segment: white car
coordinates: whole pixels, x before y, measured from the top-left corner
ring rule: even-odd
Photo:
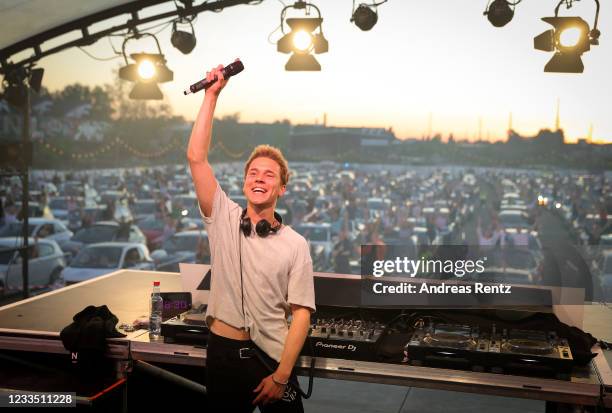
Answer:
[[[73,232],[68,229],[59,219],[33,218],[29,218],[28,222],[29,230],[29,237],[44,238],[48,240],[52,240],[58,242],[60,245],[64,242],[69,240],[73,236]],[[13,222],[4,228],[0,233],[0,237],[20,237],[22,234],[22,222]]]
[[[503,210],[498,214],[499,221],[503,228],[507,230],[511,228],[524,229],[531,230],[531,225],[529,222],[529,216],[525,212],[517,210]]]
[[[49,285],[53,285],[61,281],[61,271],[66,265],[65,254],[54,240],[40,239],[35,243],[31,237],[28,242],[30,250],[28,264],[29,271],[28,276],[28,283],[31,288],[41,288]],[[5,238],[0,238],[0,287],[3,293],[22,290],[23,285],[22,276],[22,259],[20,253],[11,249],[21,246],[23,239],[19,237],[7,237]]]
[[[326,257],[329,258],[333,249],[333,244],[331,226],[329,223],[304,223],[291,227],[296,231],[302,235],[313,247],[322,246]]]
[[[137,269],[142,270],[149,269],[154,269],[154,263],[150,256],[147,248],[143,243],[121,242],[102,242],[88,245],[80,250],[76,256],[62,272],[62,276],[67,285],[94,278],[123,268],[128,269]]]

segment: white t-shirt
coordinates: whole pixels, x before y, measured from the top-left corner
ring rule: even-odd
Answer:
[[[211,253],[211,287],[207,311],[207,322],[213,317],[237,328],[244,328],[249,331],[251,339],[274,360],[280,361],[288,329],[287,317],[290,313],[290,304],[300,305],[315,310],[313,267],[308,243],[301,235],[288,226],[282,225],[277,233],[272,233],[266,237],[260,237],[255,234],[253,225],[251,236],[245,237],[239,227],[241,212],[241,207],[229,198],[217,183],[210,218],[202,214],[207,230]],[[244,314],[242,307],[242,292],[244,292]],[[240,262],[242,262],[242,289],[241,280]]]

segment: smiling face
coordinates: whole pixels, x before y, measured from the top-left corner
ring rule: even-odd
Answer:
[[[246,173],[243,189],[243,191],[250,205],[261,208],[274,207],[278,197],[285,194],[286,186],[282,184],[280,176],[280,165],[272,159],[265,157],[260,157],[253,159]]]

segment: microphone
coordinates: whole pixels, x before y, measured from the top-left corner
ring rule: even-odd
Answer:
[[[191,93],[195,93],[203,89],[207,89],[218,80],[216,75],[210,82],[205,79],[201,80],[189,86],[189,89],[184,90],[184,95],[187,95]],[[223,74],[225,79],[235,75],[243,71],[244,67],[243,63],[239,60],[236,61],[228,65],[221,70]]]

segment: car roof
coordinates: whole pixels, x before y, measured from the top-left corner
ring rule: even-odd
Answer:
[[[118,227],[119,225],[119,223],[115,221],[99,221],[92,224],[92,227],[97,226],[113,226]]]
[[[173,236],[176,237],[198,236],[208,237],[206,231],[202,230],[188,230],[186,231],[176,232]]]
[[[7,246],[18,247],[22,245],[23,237],[0,237],[0,245]],[[33,237],[28,237],[28,245],[33,245],[36,243],[45,243],[52,244],[56,243],[55,241],[46,239],[38,238],[35,243],[35,240]]]
[[[141,247],[144,245],[140,243],[130,242],[102,242],[100,243],[95,243],[87,245],[86,248],[107,247],[118,247],[122,248],[135,247]]]
[[[28,222],[29,220],[29,224],[35,224],[35,225],[47,223],[61,223],[61,221],[57,219],[53,219],[38,217],[29,217]]]
[[[504,209],[498,214],[501,215],[522,215],[526,214],[521,210],[505,209]]]
[[[319,228],[326,228],[331,226],[331,224],[327,223],[313,223],[307,222],[309,223],[303,223],[295,225],[295,227],[300,227]]]

